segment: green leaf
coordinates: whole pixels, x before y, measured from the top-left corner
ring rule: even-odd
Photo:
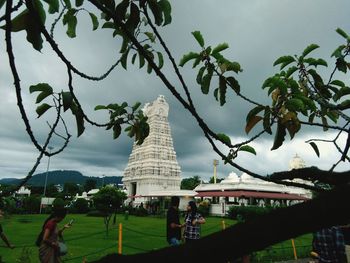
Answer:
[[[346,100],[342,102],[338,105],[338,109],[342,110],[346,110],[350,108],[350,100]]]
[[[270,121],[271,111],[269,107],[267,106],[266,105],[265,109],[263,121],[263,126],[266,132],[270,134],[271,135],[272,133]]]
[[[144,32],[144,33],[149,39],[152,43],[155,42],[156,37],[153,33],[149,32]]]
[[[145,64],[145,59],[141,53],[139,53],[139,68],[142,68]]]
[[[163,26],[164,26],[171,23],[172,19],[171,14],[171,6],[169,1],[167,0],[160,0],[158,3],[164,15],[164,21]]]
[[[288,78],[294,73],[296,73],[294,72],[298,70],[299,69],[295,66],[293,66],[289,68],[288,69],[286,73],[285,77]]]
[[[286,129],[284,125],[282,125],[280,121],[278,121],[276,135],[275,133],[274,143],[271,149],[271,150],[275,150],[279,148],[283,144],[286,134]]]
[[[343,72],[346,73],[347,71],[347,64],[345,60],[343,59],[345,58],[339,57],[336,62],[336,66],[338,70]]]
[[[40,93],[39,93],[38,97],[37,95],[36,103],[39,103],[46,98],[52,94],[52,92],[48,91],[44,91]]]
[[[132,58],[131,62],[132,60],[132,64],[134,64],[136,60],[137,54],[136,52],[135,54],[133,54]]]
[[[76,0],[75,3],[76,3],[76,7],[79,7],[83,5],[84,0]]]
[[[4,4],[6,1],[7,0],[0,0],[0,10]]]
[[[219,86],[220,102],[220,106],[223,106],[226,102],[226,89],[227,91],[226,81],[225,77],[221,76],[219,78]]]
[[[322,59],[321,59],[308,58],[303,60],[304,62],[309,64],[309,65],[317,67],[319,65],[327,67],[328,65],[326,61]]]
[[[69,9],[67,13],[64,16],[63,20],[63,24],[66,25],[67,23],[67,29],[66,33],[70,38],[74,38],[76,37],[76,33],[77,19],[75,15],[77,11],[76,9]]]
[[[130,49],[127,50],[127,51],[123,53],[120,60],[122,66],[126,71],[127,69],[127,60],[128,54]]]
[[[255,107],[251,110],[250,111],[247,115],[246,120],[247,124],[248,123],[252,117],[256,115],[265,109],[265,107],[260,105]]]
[[[204,40],[200,32],[201,31],[194,31],[190,33],[192,33],[192,34],[195,38],[201,47],[204,48]]]
[[[64,111],[65,111],[71,107],[73,100],[73,98],[70,92],[63,92],[61,93],[62,95],[63,105]]]
[[[121,132],[121,125],[119,124],[115,124],[113,127],[113,139],[116,139],[120,136]]]
[[[256,155],[256,152],[254,148],[248,145],[244,145],[242,146],[237,150],[240,151],[245,151],[253,154]]]
[[[342,87],[333,97],[334,101],[337,101],[342,97],[346,95],[349,95],[350,93],[350,88],[348,87]]]
[[[15,17],[11,22],[11,31],[14,32],[18,32],[24,30],[26,30],[27,26],[27,24],[30,19],[29,11],[26,9]],[[1,29],[6,29],[6,25],[2,25],[4,26],[1,26]]]
[[[89,13],[92,23],[93,27],[93,30],[96,30],[98,28],[99,24],[98,20],[95,14],[91,13]]]
[[[279,57],[273,64],[273,66],[275,66],[281,64],[282,64],[281,69],[283,68],[289,64],[293,62],[295,62],[295,58],[294,58],[291,56],[281,56],[283,57]]]
[[[208,70],[208,73],[204,76],[202,80],[201,89],[203,94],[208,94],[213,73],[213,68],[209,66],[207,70]]]
[[[336,31],[337,33],[346,39],[349,40],[349,37],[346,32],[341,29],[342,28],[337,28]]]
[[[220,52],[228,48],[230,46],[226,43],[221,43],[223,44],[220,44],[217,46],[212,50],[212,54],[215,54]]]
[[[51,94],[53,93],[53,89],[52,88],[49,84],[45,83],[40,83],[36,85],[31,85],[29,88],[30,93],[41,91],[39,92],[51,92]]]
[[[163,18],[162,11],[156,0],[148,0],[148,5],[150,8],[153,14],[155,20],[155,24],[159,26],[163,23]]]
[[[345,87],[345,83],[339,80],[334,80],[329,84],[336,85],[341,87]]]
[[[227,77],[226,79],[229,83],[230,87],[238,94],[240,93],[240,85],[239,83],[234,77],[230,76],[231,77]]]
[[[106,106],[102,105],[99,105],[95,106],[94,110],[96,111],[97,110],[108,109]]]
[[[202,58],[201,56],[198,56],[195,60],[193,64],[192,68],[194,68],[201,62]]]
[[[65,5],[68,9],[71,9],[71,4],[70,0],[63,0],[63,1]]]
[[[320,153],[318,148],[316,144],[317,143],[311,142],[309,143],[315,152],[318,157],[320,157]]]
[[[332,54],[331,57],[335,56],[333,57],[337,58],[342,57],[342,52],[346,47],[345,45],[341,45],[336,49],[335,50]]]
[[[44,0],[49,6],[49,10],[47,11],[51,14],[55,14],[53,13],[59,12],[59,1],[57,0]]]
[[[287,100],[285,105],[286,107],[289,111],[299,111],[304,109],[305,107],[305,106],[302,100],[301,99],[293,98],[289,100]]]
[[[303,57],[306,57],[309,53],[318,48],[320,47],[316,44],[312,44],[308,46],[304,49],[304,50],[302,54]]]
[[[187,62],[191,60],[199,57],[200,55],[197,53],[191,52],[183,56],[181,60],[180,61],[179,66],[183,67]]]
[[[84,119],[82,110],[73,102],[71,106],[71,110],[74,115],[76,120],[77,130],[77,137],[79,137],[83,133],[85,129],[84,124]]]
[[[325,114],[335,123],[337,123],[339,116],[338,112],[336,111],[330,111]]]
[[[36,112],[38,115],[38,117],[36,118],[38,118],[44,114],[48,109],[52,107],[52,106],[49,105],[45,103],[42,104],[36,108]]]
[[[197,83],[201,85],[202,83],[203,74],[206,68],[205,66],[204,66],[200,68],[197,75],[196,80]]]
[[[163,68],[164,62],[163,56],[161,52],[157,52],[158,58],[158,66],[161,70],[162,66]]]
[[[142,102],[137,102],[132,106],[132,110],[135,111],[140,107],[141,103]]]
[[[231,141],[229,137],[225,134],[221,133],[218,133],[217,136],[219,139],[220,140],[224,143],[230,145],[231,145]]]

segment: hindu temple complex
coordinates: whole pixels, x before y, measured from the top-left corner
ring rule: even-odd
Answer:
[[[307,190],[273,183],[254,178],[246,174],[238,175],[232,171],[226,178],[219,183],[203,183],[197,186],[194,191],[184,190],[180,190],[181,176],[181,169],[177,161],[172,139],[170,127],[168,120],[169,106],[164,97],[161,94],[155,101],[146,104],[143,109],[144,114],[148,117],[148,122],[150,129],[149,135],[144,141],[142,145],[138,145],[134,142],[127,166],[124,171],[124,175],[122,180],[130,201],[134,202],[134,204],[146,203],[156,198],[164,198],[172,196],[180,196],[185,203],[187,199],[208,199],[211,203],[211,214],[224,215],[230,206],[235,205],[255,205],[259,206],[274,205],[291,205],[297,202],[301,202],[311,198],[311,192]],[[297,169],[305,167],[304,161],[297,155],[289,162],[289,169]]]

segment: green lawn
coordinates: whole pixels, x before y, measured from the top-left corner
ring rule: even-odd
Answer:
[[[73,227],[65,231],[64,236],[70,252],[64,258],[66,262],[81,263],[84,256],[88,261],[97,259],[109,253],[117,252],[118,246],[118,235],[117,226],[111,226],[110,233],[106,236],[102,218],[92,217],[88,217],[84,215],[72,215],[68,214],[65,221],[66,222],[73,218],[75,219]],[[13,216],[3,219],[1,223],[5,232],[9,239],[16,247],[12,250],[5,248],[3,243],[0,243],[0,254],[4,262],[9,263],[17,262],[25,250],[30,252],[31,263],[38,263],[38,249],[34,244],[36,238],[47,215],[13,215]],[[165,238],[165,218],[147,217],[140,217],[130,216],[126,221],[123,215],[117,215],[117,223],[122,223],[123,229],[123,254],[129,254],[138,253],[161,248],[167,246]],[[286,241],[271,248],[255,254],[256,260],[260,262],[269,262],[269,259],[281,257],[286,258],[293,258],[293,251],[291,245],[291,241]],[[202,226],[202,237],[222,229],[222,219],[215,217],[209,217],[206,224]],[[309,246],[311,241],[311,236],[307,235],[299,238],[295,241],[297,246]],[[224,219],[226,227],[234,224],[234,220]],[[310,253],[308,247],[306,253]]]

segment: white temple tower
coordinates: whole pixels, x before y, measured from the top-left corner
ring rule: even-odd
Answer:
[[[180,190],[180,186],[181,180],[180,176],[181,170],[176,158],[176,153],[174,149],[168,118],[169,106],[163,95],[159,95],[157,99],[151,103],[147,103],[143,109],[144,113],[148,118],[148,122],[150,129],[149,135],[144,141],[142,145],[138,145],[134,143],[124,175],[122,180],[127,191],[128,196],[135,198],[135,203],[138,203],[147,201],[147,196],[150,197],[155,193],[161,191],[166,191]]]

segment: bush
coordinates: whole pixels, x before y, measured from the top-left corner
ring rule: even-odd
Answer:
[[[235,219],[240,221],[249,220],[253,218],[257,217],[261,215],[266,214],[273,210],[275,208],[270,207],[266,207],[248,206],[233,206],[229,208],[228,215],[229,218]]]
[[[81,213],[79,214],[87,213],[89,210],[89,205],[87,200],[80,198],[76,200],[73,204],[72,209],[74,212],[75,213]]]
[[[198,206],[198,212],[203,216],[208,216],[209,214],[209,212],[210,204],[208,200],[203,200],[205,201],[200,202]]]

